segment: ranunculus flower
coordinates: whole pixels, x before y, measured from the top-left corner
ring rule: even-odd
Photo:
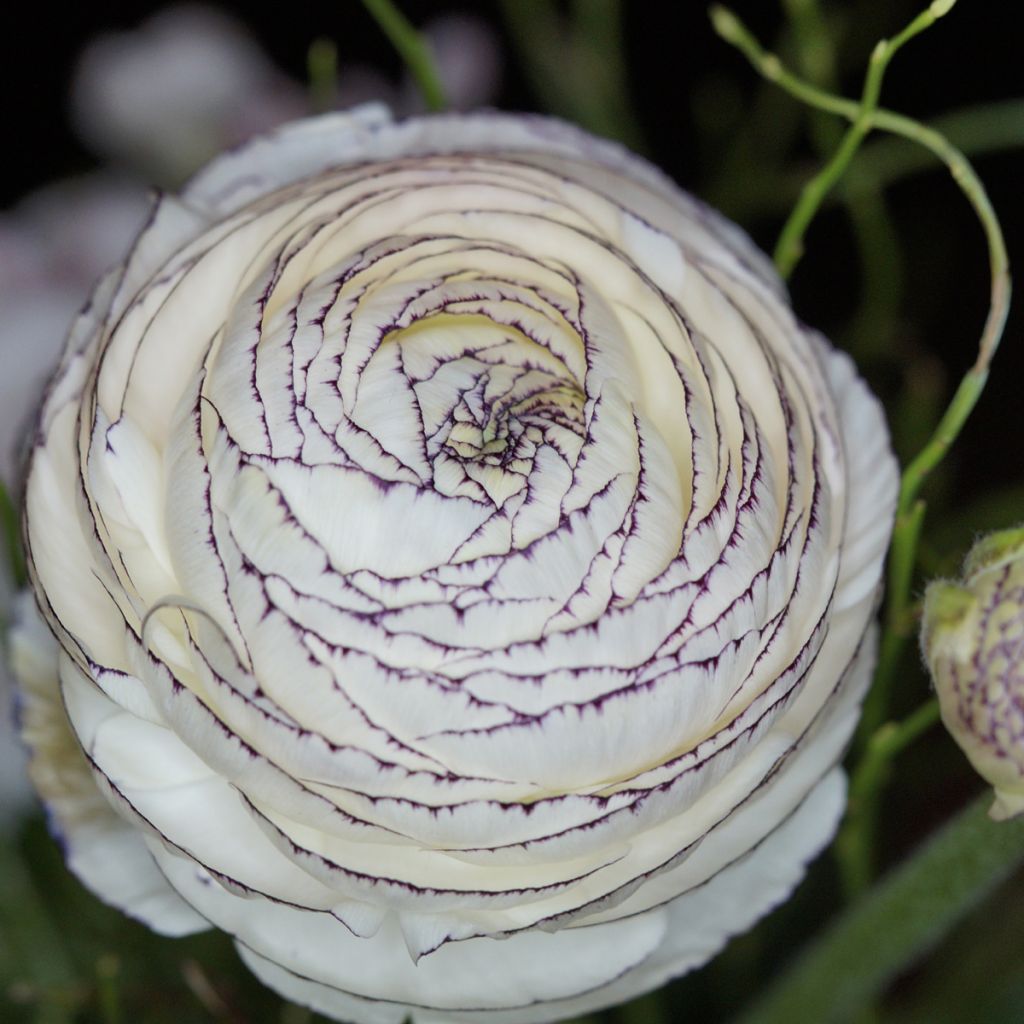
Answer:
[[[741,233],[628,152],[552,120],[491,114],[391,122],[379,107],[294,124],[216,161],[176,199],[161,200],[123,269],[104,280],[73,333],[42,410],[27,488],[27,549],[37,601],[60,650],[48,661],[27,620],[17,637],[35,774],[80,877],[103,897],[169,934],[214,924],[232,933],[246,962],[277,991],[341,1019],[370,1022],[547,1021],[625,999],[699,964],[787,895],[833,832],[845,795],[839,762],[869,676],[874,648],[869,629],[894,502],[895,471],[880,410],[846,359],[796,321],[768,264]]]
[[[977,771],[994,787],[995,799],[989,814],[998,821],[1024,813],[1024,527],[996,532],[977,541],[965,560],[962,581],[934,581],[926,590],[921,645],[937,690],[943,722]]]

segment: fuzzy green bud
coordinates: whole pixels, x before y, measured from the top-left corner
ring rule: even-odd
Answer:
[[[922,648],[937,690],[944,724],[977,770],[994,787],[996,798],[989,815],[1001,820],[1024,813],[1024,527],[992,533],[975,544],[965,561],[961,582],[936,581],[926,591],[922,632]]]
[[[995,801],[988,814],[999,820],[1024,813],[1024,527],[999,531],[975,543],[964,563],[963,580],[952,583],[940,580],[930,585],[925,596],[922,648],[938,693],[943,723],[980,774],[995,787]]]

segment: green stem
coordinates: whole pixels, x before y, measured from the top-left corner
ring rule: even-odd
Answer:
[[[834,156],[817,175],[808,182],[781,233],[773,253],[773,260],[781,276],[785,279],[789,277],[803,254],[803,237],[825,197],[832,189],[843,174],[867,131],[866,120],[854,125],[844,137]]]
[[[974,364],[966,374],[933,435],[904,471],[897,509],[892,558],[900,561],[898,576],[890,572],[890,583],[902,588],[888,591],[891,610],[881,648],[878,676],[867,703],[860,733],[862,743],[884,719],[888,708],[888,691],[908,635],[902,620],[909,598],[910,576],[903,567],[913,564],[922,513],[914,508],[921,486],[955,439],[982,392],[989,366],[1001,338],[1009,308],[1010,288],[1009,266],[1002,230],[984,188],[967,159],[938,132],[904,116],[875,106],[865,118],[864,99],[859,103],[825,92],[789,73],[776,56],[767,52],[733,13],[718,5],[711,9],[712,23],[721,37],[739,49],[762,75],[808,105],[843,116],[853,124],[866,123],[868,128],[878,128],[918,142],[946,164],[954,180],[975,211],[985,234],[990,264],[990,304]],[[925,21],[945,15],[953,5],[951,0],[938,0],[889,43],[887,48],[901,45],[926,26]],[[865,99],[873,98],[865,85]]]
[[[545,108],[578,123],[596,134],[618,139],[635,151],[643,151],[643,140],[630,104],[626,57],[623,48],[623,0],[572,0],[567,17],[552,0],[500,0],[502,15],[517,51],[522,69],[537,97],[543,100]]]
[[[1024,97],[964,107],[938,116],[926,124],[926,128],[947,139],[960,151],[971,156],[980,156],[1024,145]],[[875,177],[889,184],[902,180],[931,166],[935,155],[916,146],[907,146],[901,138],[881,137],[865,147],[857,163],[868,167]]]
[[[1024,97],[959,108],[922,123],[925,129],[947,139],[954,148],[969,157],[984,156],[1024,145]],[[857,155],[850,178],[843,182],[842,192],[854,195],[880,187],[888,187],[932,167],[937,159],[935,153],[918,145],[908,145],[908,138],[895,135],[878,135],[866,141]],[[734,216],[743,219],[772,215],[789,208],[796,202],[807,177],[801,170],[784,173],[766,173],[755,179],[747,177],[743,191],[734,191],[729,194]],[[829,196],[825,203],[832,202],[835,196]]]
[[[917,547],[920,538],[926,507],[924,502],[916,501],[905,511],[897,512],[887,566],[887,599],[884,629],[872,688],[865,701],[858,736],[862,743],[868,741],[882,725],[887,713],[889,695],[907,641],[912,632],[913,623],[909,620],[908,612]]]
[[[981,367],[976,364],[962,379],[957,391],[929,441],[905,469],[902,477],[899,503],[901,508],[906,508],[914,501],[928,475],[942,460],[959,433],[980,397],[986,382],[988,373],[987,364]],[[985,354],[979,352],[979,362]]]
[[[879,994],[893,978],[915,963],[990,891],[1024,861],[1024,818],[998,823],[989,820],[985,809],[992,799],[987,793],[946,825],[878,886],[836,920],[734,1024],[792,1024],[798,1022],[833,1024],[847,1020]]]
[[[893,761],[901,752],[939,720],[939,704],[934,698],[922,705],[903,721],[886,723],[871,736],[851,778],[847,814],[834,846],[847,899],[859,897],[867,889],[874,877],[874,856],[880,796],[889,777]]]
[[[780,235],[773,257],[782,278],[789,277],[802,255],[804,235],[825,199],[843,176],[864,139],[874,126],[874,114],[878,107],[884,73],[896,52],[908,41],[931,25],[953,5],[948,3],[940,5],[934,4],[916,17],[892,39],[880,41],[872,52],[857,113],[831,159],[805,186]],[[721,31],[723,9],[718,7],[718,22],[715,26]]]
[[[848,168],[838,190],[855,234],[861,271],[861,298],[845,338],[845,346],[855,357],[876,356],[891,350],[897,334],[896,329],[903,274],[899,240],[889,217],[883,190],[885,181],[865,166],[862,148],[856,162]],[[796,44],[796,58],[803,76],[819,87],[835,91],[838,79],[836,46],[818,0],[782,0]],[[823,161],[839,146],[843,133],[841,125],[833,115],[810,107],[809,130],[816,151]],[[793,207],[799,197],[799,188],[788,206]]]
[[[929,473],[939,464],[960,431],[981,395],[987,376],[987,365],[979,370],[976,363],[963,379],[951,403],[929,441],[903,472],[888,570],[886,626],[881,645],[874,683],[865,704],[857,739],[862,743],[880,726],[887,713],[890,695],[901,657],[911,633],[906,614],[910,599],[913,567],[924,514],[924,503],[916,498]],[[986,357],[984,337],[977,360]]]
[[[421,33],[417,31],[391,0],[362,0],[364,6],[373,17],[408,67],[429,111],[443,111],[447,105],[445,93],[428,43]]]
[[[984,328],[975,369],[990,362],[1001,335],[1009,305],[1009,266],[1002,231],[985,189],[965,157],[939,132],[903,115],[879,107],[872,112],[870,120],[872,126],[917,142],[946,164],[954,180],[975,211],[985,234],[989,252],[991,287],[989,315]],[[803,81],[788,71],[775,55],[766,52],[732,12],[717,5],[711,8],[712,23],[721,37],[739,49],[762,75],[805,103],[856,122],[861,113],[861,104],[833,95]],[[953,5],[946,0],[943,5],[932,4],[943,13]]]

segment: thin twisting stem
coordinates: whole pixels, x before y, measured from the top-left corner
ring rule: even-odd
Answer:
[[[836,96],[805,82],[786,69],[777,56],[767,52],[732,12],[718,5],[710,11],[714,28],[722,38],[739,49],[762,75],[805,104],[846,118],[852,124],[831,162],[806,187],[780,239],[776,255],[782,273],[793,267],[806,226],[868,132],[877,128],[919,143],[942,161],[976,213],[985,234],[990,267],[990,305],[975,358],[929,440],[903,471],[888,567],[887,612],[874,683],[866,702],[859,732],[865,776],[875,791],[862,797],[858,821],[850,823],[845,845],[856,849],[847,856],[849,887],[860,888],[869,869],[863,849],[870,846],[878,792],[885,775],[878,759],[892,756],[890,747],[877,742],[888,712],[890,690],[912,629],[909,612],[913,573],[926,505],[918,497],[927,478],[944,457],[979,399],[1005,326],[1011,291],[1008,259],[1001,227],[983,186],[966,157],[938,131],[877,105],[878,92],[886,65],[898,48],[951,9],[956,0],[937,0],[892,40],[880,44],[873,54],[860,103]]]
[[[900,243],[890,219],[884,194],[884,178],[866,165],[866,143],[838,184],[856,240],[861,274],[861,299],[847,334],[848,348],[853,356],[878,355],[887,350],[894,339],[903,277]],[[838,53],[826,18],[818,0],[782,0],[796,47],[796,57],[802,74],[817,86],[835,91],[838,80]],[[844,133],[841,121],[826,112],[810,108],[809,126],[816,151],[824,160],[835,152]],[[790,206],[800,198],[801,183]]]
[[[990,305],[974,364],[965,376],[933,435],[903,472],[890,558],[890,562],[913,565],[922,512],[913,513],[914,503],[928,475],[941,461],[979,399],[985,383],[988,367],[998,346],[1005,325],[1011,291],[1008,259],[1001,227],[982,184],[967,159],[938,132],[898,113],[877,107],[870,111],[868,125],[918,142],[946,164],[954,180],[975,211],[986,236],[991,274]],[[725,40],[738,48],[760,73],[803,102],[841,116],[856,124],[863,114],[863,104],[821,91],[790,73],[776,56],[767,52],[732,12],[718,5],[710,10],[714,28]],[[892,678],[907,638],[906,611],[909,601],[910,577],[901,572],[898,582],[890,569],[889,614],[873,688],[866,704],[860,732],[862,743],[884,720]],[[942,17],[953,5],[946,0],[934,4],[887,45],[902,44],[926,26],[922,19]]]
[[[877,110],[884,74],[895,53],[907,42],[933,24],[952,7],[952,2],[932,5],[912,20],[903,30],[890,40],[882,40],[876,46],[871,56],[860,100],[850,126],[831,159],[805,186],[780,235],[773,257],[782,278],[789,277],[803,253],[803,236],[827,196],[843,176],[864,139],[875,126],[874,115]],[[735,16],[725,8],[715,6],[710,13],[716,30],[728,41],[737,45],[766,76],[783,84],[782,79],[790,77],[777,58],[764,52]]]

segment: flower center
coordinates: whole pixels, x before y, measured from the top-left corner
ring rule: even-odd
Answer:
[[[422,433],[422,452],[430,468],[429,485],[440,494],[469,497],[503,508],[511,496],[526,492],[542,449],[549,445],[567,466],[574,465],[586,436],[585,395],[579,381],[562,359],[515,326],[499,323],[476,311],[462,314],[434,313],[389,334],[388,343],[380,348],[371,364],[396,352],[390,363],[406,383]],[[578,344],[577,338],[566,338],[566,345]]]

